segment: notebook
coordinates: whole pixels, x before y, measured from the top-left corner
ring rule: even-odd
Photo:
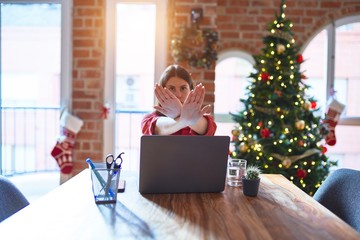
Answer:
[[[145,135],[141,137],[140,150],[139,193],[190,193],[213,192],[223,192],[225,185],[230,136],[175,136]]]

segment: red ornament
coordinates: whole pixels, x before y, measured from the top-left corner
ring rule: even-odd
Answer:
[[[296,176],[301,179],[302,179],[306,178],[307,174],[306,170],[302,169],[298,169],[296,173]]]
[[[303,57],[300,53],[300,55],[298,55],[296,60],[298,63],[302,63],[303,61]]]
[[[270,132],[269,129],[265,128],[263,129],[261,129],[260,133],[262,138],[266,138],[270,136]]]
[[[258,126],[261,127],[263,126],[263,122],[261,120],[259,123],[258,121]]]
[[[274,92],[278,97],[282,97],[283,94],[282,91],[278,90],[275,90]]]
[[[327,147],[323,146],[321,146],[321,153],[324,154],[327,152]]]
[[[109,104],[105,104],[103,107],[102,105],[100,117],[103,119],[107,119],[110,112],[110,108]]]
[[[304,141],[303,140],[299,140],[298,143],[299,146],[303,147],[304,145]]]
[[[317,104],[315,101],[312,101],[311,104],[311,108],[314,109],[316,108]]]
[[[260,74],[261,80],[266,82],[267,81],[270,79],[270,75],[268,73],[264,72]]]
[[[306,75],[302,74],[301,75],[301,79],[308,79],[308,77]]]

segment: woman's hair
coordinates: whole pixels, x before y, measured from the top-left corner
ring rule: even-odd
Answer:
[[[189,72],[184,68],[178,65],[170,65],[165,69],[160,78],[159,83],[161,86],[165,87],[168,80],[173,77],[177,77],[182,79],[186,81],[189,85],[191,91],[194,87],[194,84],[191,76]]]

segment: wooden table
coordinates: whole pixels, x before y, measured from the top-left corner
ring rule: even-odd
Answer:
[[[136,173],[122,173],[121,178],[127,181],[125,193],[119,193],[117,203],[110,205],[95,205],[92,194],[91,183],[89,170],[85,170],[67,182],[9,218],[0,223],[0,239],[77,239],[98,239],[102,240],[117,239],[254,239],[360,239],[360,234],[344,222],[303,192],[281,175],[262,175],[259,193],[255,198],[244,196],[240,188],[226,187],[225,191],[221,193],[187,194],[157,194],[143,195],[139,194],[137,185],[138,179]]]

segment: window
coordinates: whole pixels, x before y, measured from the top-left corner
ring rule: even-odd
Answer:
[[[24,172],[56,169],[56,161],[49,155],[58,134],[58,127],[59,110],[62,103],[68,101],[71,72],[70,68],[71,64],[70,57],[71,50],[69,46],[71,29],[70,24],[71,1],[50,0],[46,1],[32,1],[0,0],[0,37],[0,57],[1,105],[2,113],[1,118],[2,126],[1,130],[2,142],[0,168],[0,173]]]
[[[132,0],[130,1],[118,0],[107,1],[107,49],[105,90],[106,102],[113,106],[116,112],[115,116],[110,116],[111,119],[105,123],[104,140],[104,149],[105,153],[119,152],[125,152],[124,158],[129,160],[124,162],[123,167],[127,169],[137,169],[139,156],[139,144],[141,133],[141,120],[144,114],[153,110],[154,100],[154,84],[159,79],[162,72],[165,68],[167,39],[165,14],[166,4],[165,0],[160,1],[152,0]]]
[[[236,113],[242,109],[240,99],[245,97],[246,89],[249,84],[250,79],[248,77],[253,70],[254,61],[251,55],[245,53],[240,51],[228,51],[219,54],[219,59],[216,66],[215,73],[215,101],[214,108],[215,118],[218,127],[215,135],[227,135],[231,136],[231,131],[235,124],[228,113],[230,112]]]
[[[360,16],[353,16],[337,20],[335,23],[328,26],[314,37],[308,44],[303,53],[305,61],[302,65],[302,69],[307,77],[306,83],[311,86],[309,94],[316,97],[320,106],[325,113],[331,94],[335,92],[335,96],[337,100],[346,105],[345,109],[338,124],[335,129],[335,133],[337,141],[335,146],[329,146],[328,151],[329,157],[334,160],[339,160],[339,167],[344,167],[360,169],[360,152],[359,147],[360,141],[357,137],[360,133],[360,111],[358,105],[360,98],[358,92],[360,88],[360,70],[356,67],[360,65],[360,25]]]

